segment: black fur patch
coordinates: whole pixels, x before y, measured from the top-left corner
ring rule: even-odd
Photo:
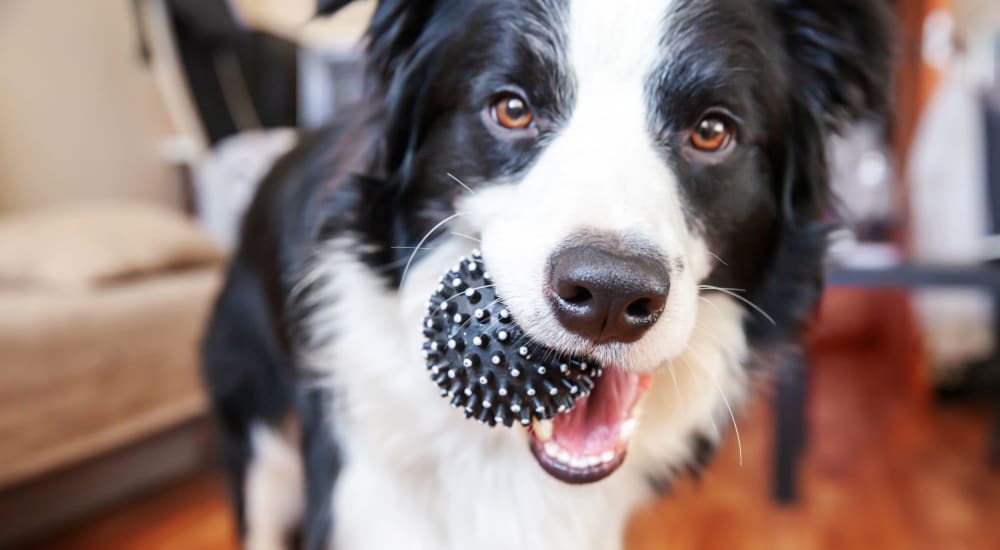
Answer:
[[[333,494],[342,463],[341,452],[330,430],[332,396],[327,391],[315,388],[306,388],[301,391],[300,404],[300,418],[303,429],[302,438],[305,478],[309,481],[305,487],[306,503],[302,534],[302,548],[306,550],[320,550],[329,548],[329,541],[334,527]]]
[[[692,454],[691,460],[688,464],[688,470],[694,477],[699,477],[704,470],[712,461],[718,449],[718,443],[701,433],[696,433],[691,436]]]

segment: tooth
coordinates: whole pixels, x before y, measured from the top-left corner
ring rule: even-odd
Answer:
[[[557,458],[561,463],[566,464],[570,463],[571,458],[568,452],[564,450],[560,450],[558,453]]]
[[[601,463],[609,463],[613,461],[615,457],[615,453],[612,451],[605,451],[600,457]]]
[[[601,462],[601,458],[596,456],[591,456],[586,459],[587,465],[589,467],[593,467],[597,466],[602,463]]]
[[[560,449],[558,445],[553,442],[549,442],[543,447],[547,455],[554,458],[558,455]]]
[[[537,438],[543,443],[548,441],[552,438],[553,430],[553,422],[549,420],[541,421],[535,419],[532,424],[533,430]]]
[[[621,439],[628,439],[632,436],[635,431],[638,422],[634,419],[629,419],[623,423],[620,431]]]

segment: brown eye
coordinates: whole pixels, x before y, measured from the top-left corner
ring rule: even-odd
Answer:
[[[518,130],[530,127],[534,120],[533,113],[525,100],[519,96],[512,94],[504,94],[495,101],[492,107],[492,116],[496,122],[507,129]]]
[[[729,146],[733,139],[734,132],[731,123],[722,117],[717,115],[709,115],[702,119],[695,127],[690,136],[690,141],[691,145],[700,151],[714,153],[722,150]]]

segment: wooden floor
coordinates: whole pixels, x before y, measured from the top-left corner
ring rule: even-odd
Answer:
[[[940,406],[914,397],[898,382],[905,377],[897,354],[877,345],[820,353],[813,373],[809,415],[810,443],[802,474],[803,495],[799,504],[783,509],[770,501],[771,451],[770,413],[765,395],[739,420],[744,454],[742,468],[732,436],[702,481],[681,481],[670,496],[638,512],[627,535],[629,550],[856,549],[1000,549],[1000,474],[985,465],[985,436],[989,419],[986,409],[965,405]],[[105,550],[226,549],[236,547],[220,480],[206,473],[131,504],[56,537],[36,548],[56,550]]]

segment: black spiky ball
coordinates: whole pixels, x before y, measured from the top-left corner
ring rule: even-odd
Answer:
[[[583,359],[563,356],[530,340],[497,295],[480,253],[475,251],[446,273],[430,299],[424,325],[424,354],[431,377],[454,408],[464,409],[466,415],[490,426],[501,424],[510,428],[516,421],[528,426],[533,419],[546,420],[573,408],[577,399],[589,395],[602,371],[601,366]]]

